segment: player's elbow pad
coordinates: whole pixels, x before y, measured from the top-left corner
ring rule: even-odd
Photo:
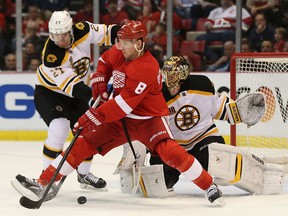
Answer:
[[[75,85],[74,84],[72,95],[73,97],[81,99],[87,101],[87,103],[88,103],[92,96],[92,93],[91,88],[86,85],[82,82],[79,83]]]

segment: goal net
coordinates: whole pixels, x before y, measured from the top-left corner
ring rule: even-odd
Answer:
[[[231,126],[231,143],[234,145],[245,148],[259,157],[267,161],[282,163],[288,163],[288,77],[288,53],[236,53],[231,60],[231,98],[234,100],[250,92],[261,92],[265,94],[266,106],[265,115],[259,123],[249,128],[244,124],[238,124],[235,126]]]

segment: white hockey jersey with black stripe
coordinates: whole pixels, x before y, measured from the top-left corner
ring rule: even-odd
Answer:
[[[214,119],[223,120],[228,120],[225,104],[229,102],[230,98],[215,92],[214,86],[208,77],[200,75],[190,75],[181,86],[180,92],[172,98],[164,82],[162,90],[169,109],[169,125],[176,141],[188,150],[192,149],[195,144],[207,137],[212,135],[219,136],[219,132],[214,122]]]
[[[41,85],[53,91],[72,97],[73,88],[78,82],[83,82],[87,85],[89,85],[90,77],[91,49],[91,44],[95,44],[108,46],[112,45],[111,36],[111,28],[115,25],[94,24],[86,21],[84,22],[80,22],[74,25],[73,26],[74,41],[71,47],[68,49],[58,47],[52,40],[48,38],[42,52],[42,64],[38,67],[37,74],[37,85]]]

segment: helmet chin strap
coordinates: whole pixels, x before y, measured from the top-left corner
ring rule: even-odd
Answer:
[[[144,49],[145,45],[145,42],[142,43],[142,48],[139,50],[136,45],[136,43],[134,43],[134,47],[138,53],[137,58],[139,57]]]

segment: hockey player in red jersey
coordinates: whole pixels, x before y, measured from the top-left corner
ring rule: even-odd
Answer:
[[[69,174],[86,158],[96,154],[104,155],[112,149],[127,142],[121,119],[125,120],[131,140],[138,140],[142,143],[152,152],[160,156],[160,158],[172,167],[177,169],[183,175],[199,187],[204,190],[209,201],[214,204],[220,205],[224,204],[221,191],[213,182],[211,175],[206,172],[196,158],[186,152],[174,139],[167,123],[168,109],[164,98],[161,91],[162,87],[162,78],[158,63],[151,53],[144,49],[147,31],[145,25],[138,21],[127,21],[117,33],[118,41],[111,49],[106,51],[99,59],[97,71],[92,78],[93,86],[93,94],[96,99],[100,95],[105,102],[96,109],[91,108],[83,115],[79,119],[75,126],[75,130],[82,128],[82,135],[76,141],[56,179],[58,180]],[[28,190],[31,197],[43,190],[50,181],[63,155],[62,152],[40,176],[37,180],[25,178],[19,183],[23,190]],[[114,91],[113,98],[107,101],[107,83],[111,76],[113,76],[113,85]]]

